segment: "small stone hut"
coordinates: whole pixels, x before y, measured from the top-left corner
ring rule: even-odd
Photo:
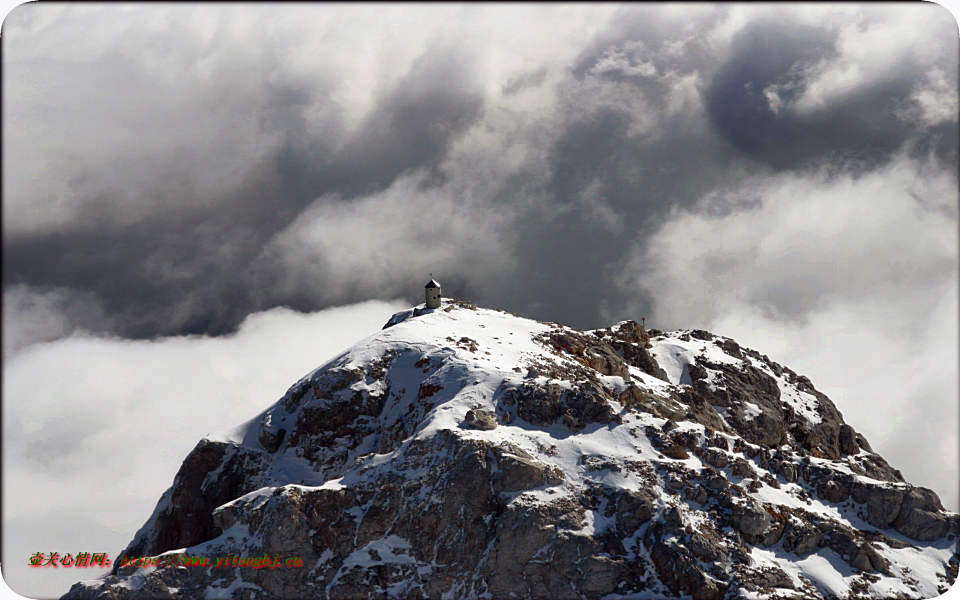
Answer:
[[[442,293],[440,284],[433,279],[431,279],[425,286],[425,297],[426,307],[434,309],[441,307],[441,301]]]

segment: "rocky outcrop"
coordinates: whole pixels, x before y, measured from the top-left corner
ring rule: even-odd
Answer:
[[[137,534],[125,551],[129,556],[155,556],[170,550],[193,546],[217,537],[223,531],[214,523],[213,512],[216,507],[255,489],[255,478],[251,477],[264,466],[258,455],[222,442],[202,440],[185,459],[174,480],[173,486],[164,494],[158,504],[153,517]],[[120,566],[114,562],[113,573]]]
[[[785,410],[780,400],[780,391],[774,379],[756,367],[748,366],[738,368],[728,364],[715,364],[700,360],[700,364],[688,370],[695,390],[712,405],[727,408],[736,407],[740,410],[727,411],[726,422],[748,442],[773,447],[785,441],[786,423],[790,416],[789,410]],[[717,382],[712,385],[707,383],[707,366],[718,373]],[[742,408],[750,404],[759,407],[759,414],[751,414]]]
[[[557,384],[549,384],[541,386],[526,383],[503,390],[500,400],[505,411],[516,411],[518,417],[535,426],[548,427],[561,422],[572,431],[576,432],[593,423],[606,424],[620,420],[609,403],[610,397],[608,392],[594,383],[588,382],[572,389],[566,389]]]
[[[636,321],[625,321],[612,328],[586,333],[579,333],[564,327],[537,338],[543,343],[558,353],[567,355],[600,374],[618,376],[627,381],[631,380],[628,365],[666,381],[668,376],[648,352],[650,337]]]

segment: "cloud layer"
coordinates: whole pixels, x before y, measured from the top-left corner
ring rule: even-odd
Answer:
[[[956,27],[948,13],[935,5],[908,7],[666,7],[389,7],[381,11],[321,6],[247,7],[237,11],[172,5],[160,7],[20,7],[8,18],[5,55],[7,127],[4,190],[5,284],[70,289],[95,295],[114,333],[131,336],[231,332],[248,313],[284,304],[308,311],[342,302],[415,295],[405,277],[380,278],[385,262],[403,263],[403,275],[433,270],[482,302],[584,326],[601,325],[599,303],[582,303],[583,282],[601,283],[602,301],[613,307],[628,300],[614,283],[628,249],[657,228],[669,212],[744,177],[806,168],[825,161],[872,170],[909,145],[914,153],[933,153],[949,167],[956,162]],[[390,231],[380,209],[418,195]],[[370,250],[381,246],[379,236],[393,241],[395,259]],[[323,219],[324,227],[304,237],[310,219]],[[436,257],[421,253],[426,228]]]

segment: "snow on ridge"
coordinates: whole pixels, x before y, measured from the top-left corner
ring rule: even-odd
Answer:
[[[725,364],[739,367],[746,364],[759,369],[774,379],[779,387],[781,400],[792,407],[796,413],[804,418],[808,427],[812,428],[823,421],[817,409],[819,401],[814,395],[802,390],[788,380],[785,371],[777,374],[765,360],[757,360],[748,356],[737,358],[727,353],[717,342],[733,341],[721,336],[710,335],[712,339],[706,340],[691,336],[692,330],[678,330],[670,332],[664,332],[651,338],[651,353],[667,374],[670,382],[676,385],[693,385],[688,369],[697,363],[698,357],[712,364]],[[715,386],[715,373],[707,368],[707,383]],[[756,416],[758,408],[747,411],[749,416]],[[702,335],[707,332],[698,332]]]

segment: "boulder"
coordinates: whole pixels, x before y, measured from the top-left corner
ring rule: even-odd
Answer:
[[[772,523],[773,519],[769,513],[761,507],[751,502],[735,505],[733,509],[732,520],[736,529],[742,533],[753,536],[757,536],[763,533],[767,528]]]
[[[490,475],[493,491],[498,494],[502,492],[513,492],[540,487],[546,485],[556,485],[563,481],[562,475],[549,468],[518,447],[508,447],[492,446],[489,451],[495,461],[496,469]]]
[[[729,459],[728,455],[723,451],[717,448],[709,448],[702,453],[701,459],[708,464],[719,469],[721,469],[727,466]]]
[[[834,551],[844,560],[852,566],[856,566],[851,561],[857,556],[860,549],[859,537],[857,532],[852,528],[832,520],[824,520],[817,524],[817,528],[822,532],[824,545]]]
[[[637,490],[625,490],[619,491],[616,497],[616,522],[617,532],[624,538],[632,536],[641,525],[650,521],[656,513],[659,498],[649,490],[641,488]]]
[[[869,543],[864,543],[857,552],[849,563],[852,566],[866,572],[878,572],[891,575],[890,564],[888,560],[881,556],[874,546]]]
[[[473,410],[468,410],[465,416],[465,423],[472,428],[482,430],[491,430],[496,429],[497,425],[495,414],[485,410],[475,409]]]
[[[754,572],[750,578],[750,582],[761,588],[771,588],[794,589],[794,585],[792,579],[788,574],[778,567],[772,566],[766,566]]]
[[[937,539],[946,535],[949,531],[949,524],[947,515],[943,513],[943,507],[935,493],[927,488],[916,487],[909,490],[904,496],[898,515],[892,522],[892,527],[901,534],[920,541],[928,541]]]
[[[768,547],[777,543],[782,537],[786,527],[782,524],[775,524],[764,533],[760,539],[760,543]]]
[[[855,455],[859,453],[860,449],[857,440],[857,435],[853,427],[847,424],[842,424],[839,429],[839,443],[840,449],[844,454]]]
[[[731,339],[726,339],[722,342],[721,346],[725,353],[734,357],[742,360],[744,358],[739,345],[735,341]]]
[[[690,536],[687,546],[695,556],[706,562],[725,562],[728,558],[728,553],[722,544],[718,541],[699,532],[694,532]]]

